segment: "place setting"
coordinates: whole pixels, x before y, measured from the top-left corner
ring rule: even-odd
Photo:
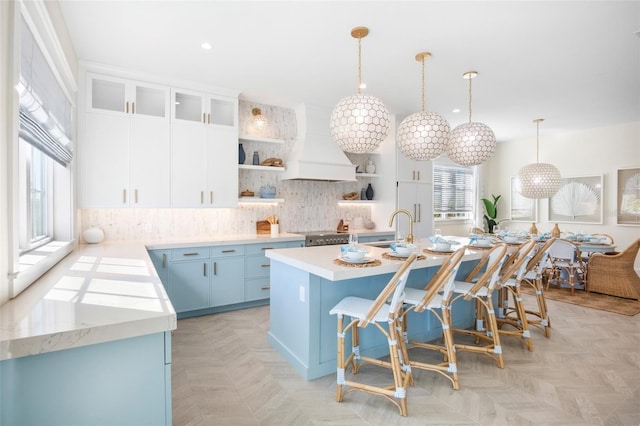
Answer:
[[[397,243],[391,243],[389,252],[384,252],[382,255],[383,258],[391,260],[406,260],[410,255],[416,251],[417,247],[415,244],[401,242]],[[418,255],[416,260],[421,260],[426,259],[425,255]]]
[[[365,248],[358,245],[357,235],[353,234],[349,234],[349,244],[340,246],[340,258],[334,259],[334,263],[342,266],[355,267],[369,267],[381,265],[381,261],[372,257],[368,256],[368,252]]]
[[[438,255],[447,255],[452,253],[456,250],[452,247],[459,244],[459,242],[452,240],[448,240],[439,235],[438,235],[427,238],[433,244],[429,247],[423,249],[423,252]]]

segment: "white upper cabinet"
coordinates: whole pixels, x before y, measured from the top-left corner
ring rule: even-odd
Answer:
[[[172,91],[172,121],[184,121],[195,122],[206,124],[237,127],[237,99],[212,95],[200,92],[177,89]]]
[[[119,78],[88,73],[87,78],[87,112],[135,115],[141,117],[155,118],[169,120],[169,107],[170,91],[167,87]]]
[[[171,206],[176,207],[237,207],[238,171],[238,157],[237,98],[226,97],[181,90],[172,90],[171,161]]]
[[[411,182],[432,183],[433,180],[432,175],[432,165],[433,161],[430,160],[426,161],[419,161],[407,158],[401,151],[398,146],[396,155],[397,161],[397,180],[400,182]]]

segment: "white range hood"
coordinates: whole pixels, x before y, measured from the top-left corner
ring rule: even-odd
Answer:
[[[349,181],[356,181],[355,174],[355,167],[340,148],[336,144],[331,135],[329,125],[331,111],[327,108],[306,104],[302,104],[295,108],[297,124],[297,139],[286,163],[286,169],[282,177],[283,180]]]

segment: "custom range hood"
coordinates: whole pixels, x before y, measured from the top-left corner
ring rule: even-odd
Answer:
[[[297,139],[286,163],[286,169],[282,177],[283,180],[347,181],[356,181],[355,174],[355,167],[337,145],[330,134],[329,123],[331,111],[327,108],[306,104],[302,104],[295,108],[297,124]]]

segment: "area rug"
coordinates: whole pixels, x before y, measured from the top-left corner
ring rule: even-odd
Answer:
[[[576,290],[573,296],[568,288],[549,287],[549,290],[544,291],[545,298],[571,304],[579,305],[590,308],[600,310],[631,316],[640,313],[640,301],[601,294],[592,292],[588,293],[582,290]],[[525,293],[533,295],[534,293],[533,289],[528,286],[522,286],[521,290]]]

